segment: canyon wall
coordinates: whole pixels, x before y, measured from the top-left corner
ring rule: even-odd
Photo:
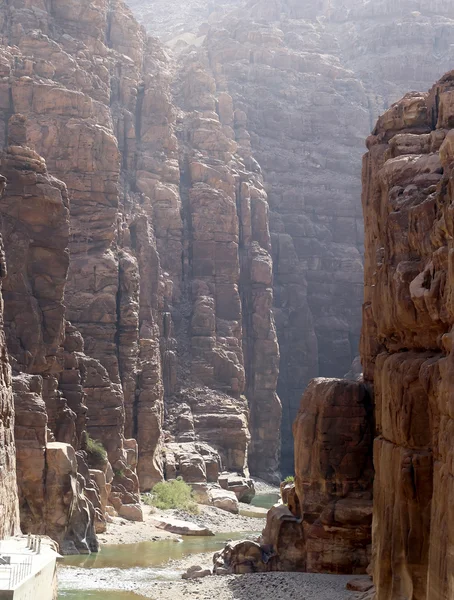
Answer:
[[[14,423],[15,417],[12,387],[11,370],[7,353],[4,325],[3,301],[0,295],[0,344],[1,358],[0,381],[0,539],[17,533],[19,526],[19,510],[16,474],[16,453],[14,433]],[[3,280],[7,273],[3,242],[3,238],[0,243],[0,279]],[[0,174],[0,200],[3,195],[6,184],[6,178]]]
[[[33,3],[19,0],[0,6],[0,165],[8,184],[0,208],[8,271],[3,289],[6,340],[14,377],[12,388],[5,355],[5,400],[2,404],[4,463],[14,460],[11,399],[14,392],[20,518],[23,532],[47,533],[59,542],[64,553],[97,550],[96,532],[104,530],[106,503],[121,516],[140,520],[139,489],[148,490],[166,474],[197,473],[197,482],[215,481],[223,468],[246,475],[253,464],[257,474],[278,480],[278,455],[281,407],[276,392],[279,356],[273,313],[272,267],[267,196],[260,171],[249,164],[241,143],[248,138],[241,115],[234,112],[231,96],[218,90],[207,65],[190,55],[176,76],[171,61],[158,42],[148,38],[126,7],[118,1]],[[4,483],[5,498],[14,492],[14,469]],[[93,453],[93,439],[107,450],[105,457]],[[11,516],[15,505],[11,495]]]
[[[374,487],[373,542],[373,571],[378,600],[393,598],[411,598],[415,600],[442,600],[453,596],[453,508],[454,478],[452,449],[454,431],[452,389],[453,365],[452,328],[453,324],[452,289],[453,226],[452,205],[454,197],[453,178],[454,72],[449,72],[427,93],[410,93],[383,114],[368,141],[368,149],[363,168],[363,203],[366,228],[365,295],[361,349],[365,380],[374,386],[377,437],[374,442],[375,481]]]
[[[377,117],[408,90],[426,89],[453,64],[454,52],[451,42],[454,29],[451,2],[444,0],[428,4],[419,0],[364,2],[360,0],[315,0],[303,3],[297,0],[235,0],[216,2],[197,0],[167,3],[130,0],[130,5],[150,31],[160,36],[176,54],[198,53],[208,64],[218,89],[232,96],[235,110],[244,113],[242,120],[247,130],[250,155],[262,168],[270,209],[270,224],[273,265],[274,312],[281,355],[278,390],[283,405],[281,466],[285,472],[293,473],[292,424],[296,416],[302,394],[312,377],[344,377],[358,352],[363,278],[363,222],[360,204],[361,186],[360,173],[364,142]]]
[[[215,482],[221,469],[278,480],[280,437],[283,470],[294,472],[291,426],[297,414],[296,499],[310,519],[300,529],[310,570],[365,570],[370,522],[370,401],[368,385],[318,380],[299,401],[313,376],[344,376],[357,353],[363,286],[363,242],[359,168],[363,142],[376,116],[408,87],[422,88],[452,61],[452,22],[447,1],[434,2],[430,11],[417,0],[396,3],[265,1],[187,2],[176,24],[166,3],[156,3],[150,14],[177,57],[145,33],[121,0],[46,1],[12,0],[0,6],[0,170],[9,183],[0,203],[7,270],[2,267],[6,350],[3,341],[0,465],[13,462],[13,396],[21,529],[53,535],[67,552],[97,549],[96,533],[104,529],[106,503],[121,516],[140,520],[139,490],[148,490],[165,476],[182,475],[196,483]],[[449,208],[433,208],[425,196],[449,197],[450,77],[427,96],[413,95],[380,119],[365,165],[366,297],[362,350],[366,384],[376,383],[378,439],[376,443],[377,494],[377,541],[405,513],[411,533],[427,531],[433,489],[449,488],[449,337],[449,295],[441,273],[448,262]],[[422,590],[426,572],[441,586],[448,559],[438,559],[450,543],[449,530],[437,533],[442,512],[432,507],[432,543],[410,544],[402,532],[400,559],[391,558],[388,537],[375,546],[377,580],[398,571],[404,586]],[[424,415],[409,422],[403,406],[401,427],[389,415],[385,398],[408,397]],[[2,477],[2,494],[9,499],[5,534],[17,526],[14,472]],[[92,439],[101,442],[108,455],[98,462],[92,454]],[[147,2],[130,1],[146,23]],[[397,497],[392,519],[382,508]],[[435,232],[429,215],[445,215]],[[346,404],[355,406],[354,420],[344,413]],[[333,414],[339,417],[339,429],[329,429]],[[380,484],[393,464],[391,483]],[[333,530],[341,532],[343,547],[332,537]],[[389,216],[383,198],[397,208]],[[307,427],[314,433],[308,447]],[[436,154],[443,142],[441,164]],[[406,235],[407,220],[415,230]]]

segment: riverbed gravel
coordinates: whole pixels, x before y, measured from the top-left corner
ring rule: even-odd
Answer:
[[[196,515],[191,514],[181,510],[176,510],[166,511],[166,514],[169,514],[179,519],[192,522],[202,526],[208,527],[214,533],[235,532],[263,530],[265,523],[265,519],[248,517],[246,516],[232,514],[216,507],[210,506],[199,505],[200,513]]]
[[[348,591],[345,586],[351,577],[301,573],[270,573],[268,574],[256,574],[237,576],[214,576],[199,580],[191,580],[179,582],[157,582],[152,584],[145,590],[137,591],[154,600],[178,600],[190,598],[197,600],[250,600],[254,599],[265,600],[352,600],[358,598],[358,594]]]
[[[182,510],[172,510],[160,511],[155,509],[143,504],[144,522],[132,522],[116,517],[108,525],[107,531],[99,536],[101,544],[131,544],[146,541],[156,541],[164,539],[178,539],[177,535],[162,531],[153,524],[152,520],[160,515],[168,517],[170,516],[178,519],[195,523],[208,528],[214,533],[253,531],[261,531],[265,524],[265,519],[234,515],[215,507],[199,505],[200,513],[195,515]]]
[[[212,576],[197,580],[181,580],[181,574],[189,567],[195,565],[212,567],[212,553],[189,555],[178,561],[170,561],[159,569],[96,569],[89,571],[85,569],[64,569],[60,571],[60,580],[65,589],[120,590],[137,594],[137,600],[148,598],[152,600],[251,600],[360,600],[360,594],[346,590],[346,584],[352,577],[301,573],[273,573],[236,576]],[[105,544],[131,544],[139,542],[172,539],[177,543],[180,537],[157,529],[151,521],[157,514],[163,514],[207,526],[215,533],[244,532],[247,538],[254,532],[260,532],[264,525],[264,519],[260,519],[231,514],[214,507],[200,506],[200,514],[194,515],[180,511],[157,511],[144,505],[145,522],[135,523],[116,518],[108,527],[108,532],[100,535],[100,541]],[[261,493],[273,493],[274,488],[259,485]]]

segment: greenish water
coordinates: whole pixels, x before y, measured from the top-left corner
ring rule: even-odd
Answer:
[[[264,494],[257,495],[252,499],[251,504],[253,506],[269,509],[275,504],[279,501],[280,495],[277,491],[276,493]]]
[[[100,552],[89,555],[69,556],[62,559],[61,564],[65,566],[79,567],[85,569],[99,569],[110,568],[123,569],[161,567],[171,560],[179,560],[189,555],[211,552],[215,552],[222,548],[228,539],[240,540],[245,537],[246,533],[225,533],[212,536],[184,536],[181,542],[170,540],[163,540],[131,544],[109,545],[102,546]]]
[[[169,561],[178,561],[189,555],[215,552],[223,548],[227,540],[238,540],[259,535],[258,532],[225,533],[207,537],[183,536],[180,541],[162,540],[132,544],[104,545],[99,553],[89,555],[64,557],[60,562],[59,575],[59,600],[143,600],[144,597],[131,591],[156,580],[175,580],[181,577],[182,572],[173,567]],[[257,495],[250,505],[268,509],[279,500],[279,494]],[[263,527],[263,520],[257,520],[257,531]],[[256,514],[263,519],[264,515]]]
[[[58,574],[59,586],[59,600],[140,600],[144,597],[130,590],[146,587],[151,582],[159,580],[179,580],[182,573],[168,561],[179,560],[190,554],[213,553],[223,548],[227,540],[237,540],[259,535],[259,533],[235,533],[219,534],[208,537],[184,537],[181,542],[166,540],[118,545],[104,545],[99,553],[86,556],[68,556],[61,560]]]

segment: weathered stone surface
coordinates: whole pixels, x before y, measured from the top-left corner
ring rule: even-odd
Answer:
[[[213,572],[215,575],[238,574],[243,574],[267,571],[267,563],[268,555],[259,543],[248,540],[231,543],[228,543],[222,551],[215,554],[213,558],[214,566]]]
[[[200,55],[208,87],[219,90],[217,110],[225,127],[231,127],[247,167],[262,171],[270,209],[273,268],[274,311],[281,356],[278,391],[283,404],[282,463],[287,474],[293,473],[292,423],[298,411],[300,399],[311,377],[343,377],[358,352],[362,295],[362,262],[363,228],[360,206],[360,164],[364,141],[376,117],[409,89],[424,89],[452,65],[454,20],[448,0],[433,3],[411,0],[371,2],[344,0],[301,2],[294,0],[223,0],[190,0],[172,4],[159,0],[151,6],[142,0],[129,0],[144,24],[177,52]],[[260,410],[251,414],[252,451],[256,440],[273,434],[261,425],[276,418],[272,387],[262,388]],[[208,90],[194,83],[192,95],[204,96],[203,110],[212,110]],[[258,442],[261,458],[274,439]],[[258,470],[251,451],[251,471]]]
[[[362,578],[356,578],[349,581],[346,587],[350,590],[358,592],[367,592],[371,590],[374,586],[372,581],[370,577],[364,577]]]
[[[307,571],[307,565],[306,538],[301,516],[293,513],[286,504],[276,505],[270,509],[267,515],[266,527],[263,532],[262,539],[263,544],[272,549],[272,556],[269,561],[267,570],[272,571]]]
[[[194,565],[196,566],[189,567],[187,571],[182,575],[182,579],[197,579],[206,577],[212,575],[212,571],[208,568],[204,568],[199,565]]]
[[[188,442],[184,443],[167,443],[165,447],[165,461],[166,469],[165,474],[167,479],[174,479],[181,476],[186,482],[190,483],[217,482],[220,468],[220,458],[217,452],[207,444],[196,442]]]
[[[372,491],[374,473],[372,464],[373,408],[371,396],[363,382],[319,378],[311,381],[301,401],[300,410],[294,424],[295,454],[295,483],[281,483],[282,505],[276,505],[269,511],[262,541],[274,549],[275,555],[271,560],[269,570],[291,570],[350,574],[365,573],[371,558]]]
[[[372,464],[373,412],[371,397],[362,383],[340,380],[315,379],[310,384],[302,399],[300,410],[294,424],[295,452],[295,485],[305,532],[307,570],[313,572],[352,573],[364,573],[370,561],[373,468]]]
[[[250,503],[255,495],[255,488],[253,480],[244,478],[237,475],[226,473],[222,473],[218,480],[221,487],[225,490],[233,491],[237,497],[239,502]]]
[[[167,517],[153,517],[152,521],[155,526],[166,531],[180,535],[195,536],[212,536],[214,535],[208,528],[200,526],[196,524]]]
[[[238,500],[236,494],[232,491],[214,488],[210,492],[212,498],[211,502],[213,506],[234,514],[239,514],[239,505]]]
[[[72,553],[87,553],[98,550],[98,544],[95,532],[95,508],[86,493],[91,484],[78,471],[78,463],[75,451],[71,445],[48,440],[48,421],[45,403],[43,399],[43,380],[39,375],[21,375],[13,378],[13,384],[16,414],[17,466],[21,528],[24,533],[36,533],[48,535],[58,543],[63,554]],[[98,501],[95,494],[95,506]]]
[[[15,416],[11,380],[11,370],[8,358],[5,335],[3,328],[3,300],[0,296],[0,539],[14,535],[18,532],[19,524],[19,512],[16,475],[16,453],[14,432]],[[7,271],[2,239],[0,239],[0,282],[6,275]],[[6,181],[3,175],[0,175],[0,199],[4,192]]]
[[[452,160],[450,128],[453,111],[451,100],[454,87],[454,75],[450,71],[429,92],[408,94],[381,116],[368,142],[368,152],[364,160],[363,204],[366,226],[365,298],[361,350],[365,377],[374,387],[377,434],[374,445],[375,480],[374,489],[373,574],[377,600],[405,598],[439,600],[453,596],[451,571],[454,543],[451,514],[453,494],[452,445],[453,430],[452,395],[452,355],[451,332],[454,320],[451,303],[452,205]]]
[[[262,475],[277,476],[280,405],[276,392],[279,354],[272,311],[273,298],[267,199],[262,179],[253,162],[244,160],[234,133],[233,99],[217,87],[206,65],[188,57],[172,98],[169,59],[156,41],[149,40],[121,1],[54,2],[35,11],[26,1],[0,7],[1,54],[0,119],[2,168],[11,182],[1,205],[3,234],[8,241],[10,272],[5,284],[8,343],[15,373],[42,376],[42,404],[34,397],[33,410],[43,409],[51,441],[70,445],[77,451],[78,473],[93,506],[97,530],[103,530],[108,505],[125,514],[137,514],[139,484],[146,491],[163,478],[164,396],[168,406],[165,428],[181,442],[206,443],[197,473],[191,472],[194,462],[179,462],[188,479],[215,482],[221,467],[248,476],[248,454]],[[84,457],[87,433],[105,446],[114,476],[108,480],[90,473]]]

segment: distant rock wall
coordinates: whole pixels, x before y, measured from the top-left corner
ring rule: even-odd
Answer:
[[[449,0],[428,3],[421,0],[363,2],[359,0],[313,0],[305,3],[298,0],[236,0],[226,1],[192,0],[171,3],[130,0],[130,5],[150,31],[159,35],[175,52],[207,52],[217,89],[229,94],[245,128],[251,154],[260,164],[269,201],[273,267],[274,311],[281,356],[278,389],[283,406],[281,463],[285,472],[293,473],[292,423],[298,411],[301,396],[312,377],[344,377],[358,352],[363,276],[363,223],[360,203],[361,187],[360,173],[364,142],[378,116],[409,89],[425,89],[452,66],[454,21]]]
[[[374,489],[373,572],[378,600],[403,597],[440,600],[452,597],[454,593],[452,576],[454,548],[452,508],[454,500],[452,382],[452,327],[454,321],[451,290],[453,230],[452,205],[454,197],[453,176],[454,72],[449,72],[427,93],[410,93],[381,116],[368,142],[368,152],[364,160],[363,179],[363,203],[366,227],[365,298],[361,348],[365,379],[374,385],[377,436],[374,443],[375,482]]]

